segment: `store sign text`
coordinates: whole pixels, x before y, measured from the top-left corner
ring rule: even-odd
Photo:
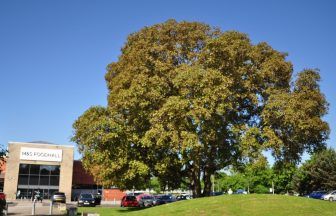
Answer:
[[[33,148],[21,147],[20,158],[22,160],[31,160],[46,161],[50,161],[61,162],[62,160],[62,150],[60,149],[49,149],[37,148]]]

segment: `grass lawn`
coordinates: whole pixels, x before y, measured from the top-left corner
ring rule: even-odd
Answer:
[[[149,215],[153,215],[157,216],[162,215],[170,215],[175,216],[182,215],[193,216],[202,215],[214,216],[212,215],[225,216],[287,216],[291,215],[296,216],[317,216],[321,215],[326,216],[336,216],[336,202],[331,202],[312,199],[302,197],[298,197],[279,195],[223,195],[221,196],[202,198],[191,200],[187,200],[145,209],[133,208],[122,208],[118,207],[112,208],[101,207],[91,208],[79,208],[79,212],[87,212],[98,213],[102,216],[117,215],[133,216],[137,215],[142,216]]]

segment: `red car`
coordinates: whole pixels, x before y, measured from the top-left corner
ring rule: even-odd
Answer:
[[[121,201],[121,207],[139,207],[139,203],[136,197],[132,195],[127,195],[123,197]]]
[[[4,211],[7,211],[7,207],[6,196],[4,193],[0,192],[0,215],[3,215]],[[7,215],[6,213],[5,215]]]

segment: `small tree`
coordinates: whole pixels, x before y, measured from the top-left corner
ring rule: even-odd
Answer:
[[[278,162],[273,165],[273,171],[274,175],[273,177],[274,185],[274,189],[276,193],[285,193],[292,192],[293,188],[292,182],[294,174],[297,172],[297,167],[295,164],[291,163],[286,163]]]
[[[330,148],[322,151],[313,155],[311,159],[307,161],[302,165],[297,173],[294,177],[293,184],[294,188],[302,194],[306,194],[311,192],[315,190],[334,190],[336,187],[336,151]]]
[[[155,191],[155,192],[159,194],[160,192],[161,194],[162,189],[163,189],[157,177],[152,177],[154,178],[151,178],[149,186],[149,189],[151,189]]]

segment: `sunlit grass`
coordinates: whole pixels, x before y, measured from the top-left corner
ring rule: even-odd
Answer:
[[[143,209],[135,208],[122,208],[118,207],[112,208],[101,207],[91,208],[80,208],[79,212],[92,212],[99,213],[101,216],[118,215],[167,215],[177,216],[182,215],[191,216],[202,215],[235,216],[287,216],[291,215],[296,216],[316,216],[320,215],[327,216],[336,216],[336,202],[332,202],[310,199],[302,197],[296,197],[280,195],[224,195],[222,196],[210,197],[191,200],[187,200],[150,208]]]

